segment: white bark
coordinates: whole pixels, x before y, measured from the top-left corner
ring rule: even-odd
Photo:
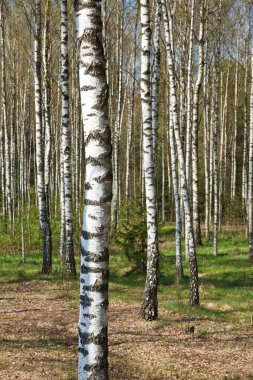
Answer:
[[[4,174],[5,184],[5,194],[7,203],[6,203],[8,214],[8,218],[10,222],[12,218],[12,212],[11,189],[11,176],[10,153],[10,140],[8,128],[7,111],[7,106],[6,83],[6,67],[5,44],[5,36],[4,13],[4,3],[5,2],[1,1],[0,10],[0,36],[1,58],[1,102],[2,120],[4,140],[4,170],[5,176]]]
[[[163,128],[162,135],[162,173],[162,183],[161,206],[161,219],[163,225],[165,222],[165,137],[164,130]]]
[[[152,130],[153,152],[153,156],[155,175],[156,177],[157,167],[157,141],[158,119],[158,102],[159,90],[160,68],[160,34],[161,12],[161,5],[160,0],[157,0],[156,4],[155,23],[153,34],[152,42],[151,69],[151,103],[152,125]]]
[[[119,166],[120,164],[120,160],[119,156],[120,152],[119,146],[120,140],[120,124],[122,109],[122,87],[123,65],[123,38],[124,16],[124,0],[117,0],[118,14],[118,34],[117,38],[118,60],[118,93],[116,117],[114,131],[113,158],[114,156],[113,165],[113,188],[112,211],[112,225],[114,229],[118,229],[119,218],[120,188],[120,170]]]
[[[156,190],[155,181],[155,170],[153,158],[152,127],[151,95],[150,74],[150,57],[151,41],[150,18],[149,0],[143,0],[140,5],[141,31],[141,96],[143,132],[143,167],[145,187],[146,210],[147,228],[147,271],[143,302],[141,312],[143,318],[147,320],[153,320],[157,318],[157,306],[158,302],[157,297],[158,280],[159,258],[158,243],[157,212]]]
[[[108,379],[108,364],[107,355],[108,351],[107,334],[108,278],[108,250],[110,207],[112,194],[111,144],[110,131],[108,124],[108,91],[106,77],[106,68],[103,49],[102,34],[101,3],[87,0],[79,0],[79,9],[76,13],[77,34],[80,50],[80,84],[83,124],[84,122],[85,160],[86,169],[85,176],[85,195],[81,247],[80,309],[79,328],[78,380],[95,379]]]
[[[193,44],[194,22],[194,12],[195,0],[191,0],[191,20],[190,24],[189,45],[188,61],[187,68],[187,99],[186,122],[186,176],[188,187],[190,183],[191,167],[191,145],[192,147],[191,139],[192,135],[191,134],[191,124],[192,116],[191,118],[192,106],[192,62]]]
[[[248,47],[246,44],[246,52],[245,67],[244,88],[244,127],[243,148],[243,159],[242,180],[242,196],[245,219],[246,223],[248,219],[248,206],[247,202],[248,198],[248,177],[247,179],[248,173],[247,167],[248,157],[248,110],[247,106],[248,102]],[[248,233],[248,226],[247,228],[247,235]]]
[[[68,51],[68,28],[67,5],[67,0],[61,0],[61,79],[62,101],[62,118],[61,122],[62,128],[62,136],[61,134],[62,142],[62,152],[63,180],[63,184],[64,188],[63,192],[64,198],[64,209],[65,243],[66,267],[67,273],[74,275],[76,274],[74,253],[73,236],[73,219],[72,196],[72,187],[71,174],[72,170],[71,163],[71,145],[70,132],[69,109],[69,74]]]
[[[220,60],[219,41],[218,45],[214,65],[214,111],[213,137],[213,174],[214,208],[213,224],[214,226],[214,255],[216,256],[218,253],[218,221],[219,212],[218,189],[218,120],[219,104],[218,100],[219,84],[219,80],[220,74],[219,70]]]
[[[227,143],[226,138],[227,114],[228,96],[228,88],[229,80],[230,66],[228,69],[226,79],[224,105],[221,101],[221,115],[220,119],[221,123],[220,153],[219,172],[219,179],[220,177],[219,186],[219,231],[221,231],[222,221],[223,196],[225,192],[226,166],[226,147]],[[221,85],[221,100],[223,97],[223,85]],[[223,73],[221,73],[221,84],[223,81]]]
[[[181,185],[181,192],[184,199],[184,205],[186,224],[186,236],[188,237],[189,249],[190,284],[189,295],[190,303],[194,305],[199,304],[198,275],[197,261],[196,254],[192,223],[188,190],[185,169],[185,163],[183,151],[178,122],[176,90],[175,81],[174,64],[173,60],[172,43],[171,45],[172,37],[170,34],[169,21],[165,0],[162,0],[162,11],[164,22],[166,46],[167,60],[168,70],[170,82],[170,108],[173,119],[173,124],[178,156]]]
[[[42,59],[43,59],[43,107],[44,113],[45,147],[45,189],[47,198],[48,206],[49,207],[50,200],[49,197],[50,170],[51,164],[51,135],[50,112],[50,96],[49,73],[49,67],[48,69],[49,63],[49,19],[51,3],[51,0],[47,0],[45,6],[45,20],[44,31]]]
[[[48,215],[48,211],[45,187],[44,158],[44,150],[42,124],[42,96],[41,73],[41,4],[40,0],[36,0],[35,29],[34,53],[35,65],[34,76],[35,86],[35,116],[36,138],[36,158],[37,180],[37,188],[40,218],[40,224],[43,235],[43,267],[42,269],[43,273],[47,273],[51,272],[52,262],[52,254],[51,231]]]
[[[209,204],[210,194],[209,190],[210,190],[209,186],[210,182],[210,94],[208,86],[209,82],[209,71],[207,63],[207,57],[208,47],[206,43],[206,54],[204,68],[204,90],[203,88],[204,96],[204,149],[205,153],[204,154],[205,176],[205,238],[208,242],[210,239],[210,225]]]
[[[193,223],[195,243],[198,245],[202,245],[201,238],[200,216],[199,209],[199,180],[198,147],[198,140],[199,118],[199,110],[200,92],[202,84],[203,79],[204,59],[204,53],[203,49],[204,41],[204,23],[205,21],[204,2],[202,2],[200,10],[200,21],[198,43],[198,53],[199,57],[198,68],[198,74],[196,82],[194,86],[193,103],[192,135],[192,188],[193,210]]]
[[[232,155],[231,182],[231,200],[235,200],[236,184],[236,174],[237,162],[236,158],[237,146],[237,140],[238,120],[238,64],[239,56],[237,56],[237,58],[235,70],[235,89],[234,110],[234,131],[232,147]],[[237,45],[237,50],[238,48],[238,43]]]
[[[191,173],[192,139],[192,127],[191,123],[192,117],[192,64],[193,44],[194,22],[194,12],[195,0],[191,0],[191,16],[189,38],[188,63],[187,64],[187,86],[186,91],[187,95],[186,112],[186,121],[185,154],[186,178],[189,195],[190,197],[190,191],[191,187],[190,185]],[[188,237],[185,231],[185,255],[188,260],[189,254],[189,246]],[[186,220],[185,222],[185,230],[186,228]]]
[[[173,109],[174,108],[170,107],[169,114],[169,136],[170,154],[170,158],[172,177],[173,188],[174,200],[175,215],[176,221],[176,261],[177,281],[181,281],[183,277],[183,270],[181,252],[181,229],[180,206],[180,196],[178,182],[176,166],[176,154],[175,143],[173,123]]]
[[[251,82],[250,105],[250,123],[249,146],[249,165],[248,186],[248,220],[249,242],[249,256],[253,261],[253,47],[252,45],[251,56]]]

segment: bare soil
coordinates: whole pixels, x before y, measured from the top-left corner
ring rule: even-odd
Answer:
[[[253,327],[249,320],[236,324],[229,324],[225,322],[217,322],[207,319],[190,320],[179,316],[174,313],[161,310],[159,320],[155,322],[144,322],[139,316],[139,306],[135,304],[117,303],[111,303],[109,311],[110,325],[109,324],[110,379],[119,380],[172,380],[176,379],[189,380],[253,380]],[[0,380],[7,380],[17,379],[24,380],[77,380],[76,370],[77,364],[77,339],[78,301],[68,298],[68,285],[37,281],[0,285]]]

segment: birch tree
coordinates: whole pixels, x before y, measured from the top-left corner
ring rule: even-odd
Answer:
[[[3,148],[4,156],[3,167],[5,183],[3,185],[3,191],[6,197],[6,206],[8,213],[8,218],[10,222],[12,219],[12,211],[11,188],[11,178],[10,155],[10,139],[8,127],[7,113],[8,115],[7,106],[6,79],[7,79],[6,72],[6,56],[5,25],[4,3],[2,0],[0,6],[0,36],[1,58],[1,108],[2,114],[3,142],[4,140]]]
[[[108,124],[108,93],[106,77],[106,68],[103,49],[101,8],[101,2],[93,0],[79,0],[76,12],[77,38],[80,51],[80,71],[79,71],[85,146],[85,164],[86,168],[85,181],[85,195],[81,244],[80,308],[79,331],[78,380],[92,379],[108,379],[108,365],[107,354],[108,350],[107,335],[108,278],[108,248],[110,209],[112,194],[111,142],[110,131]]]
[[[206,53],[204,65],[204,82],[203,86],[204,100],[205,103],[204,108],[204,149],[205,153],[204,154],[205,176],[205,238],[208,242],[210,239],[210,219],[209,208],[210,194],[209,190],[210,178],[210,132],[210,93],[208,87],[209,79],[210,81],[209,74],[209,70],[207,61],[208,57],[207,53],[208,51],[207,42],[206,44],[206,50],[205,48]]]
[[[213,106],[214,110],[213,111],[214,118],[213,129],[213,177],[214,199],[214,219],[213,223],[214,233],[214,255],[217,256],[218,252],[218,226],[219,222],[218,220],[219,212],[218,189],[218,142],[219,114],[218,116],[219,110],[219,97],[220,69],[219,64],[220,66],[220,36],[218,36],[218,40],[215,43],[214,68],[214,92],[213,97],[214,95]]]
[[[35,29],[34,52],[34,61],[35,65],[34,74],[35,104],[35,117],[36,139],[36,158],[37,180],[37,186],[40,220],[40,224],[43,236],[43,262],[42,273],[50,273],[52,266],[52,253],[51,230],[48,212],[47,201],[45,189],[44,155],[44,146],[42,124],[42,94],[41,71],[41,0],[36,0],[35,17]]]
[[[132,64],[132,85],[130,90],[129,99],[129,124],[127,132],[127,136],[126,159],[126,199],[127,207],[129,206],[130,188],[130,156],[132,141],[133,130],[134,124],[134,105],[136,85],[136,66],[137,44],[137,32],[139,13],[137,8],[134,35],[134,48]]]
[[[245,64],[244,87],[244,121],[243,144],[243,157],[242,180],[242,195],[244,214],[245,221],[247,225],[247,235],[248,233],[248,206],[247,202],[248,198],[248,177],[247,179],[248,171],[248,164],[247,166],[248,158],[248,106],[247,108],[248,100],[248,64],[249,47],[245,38]]]
[[[158,119],[158,103],[159,89],[160,67],[160,34],[161,12],[161,5],[160,0],[157,0],[156,4],[155,23],[152,42],[151,71],[151,103],[152,125],[153,154],[155,176],[156,178],[157,154],[157,141]]]
[[[114,142],[113,147],[114,157],[113,164],[113,188],[112,211],[112,225],[114,229],[118,229],[119,208],[120,190],[120,171],[119,169],[120,161],[119,157],[120,153],[119,145],[120,141],[120,125],[122,109],[122,86],[123,64],[123,38],[124,16],[124,0],[117,0],[118,20],[117,48],[118,52],[118,92],[117,107],[115,124],[114,133]]]
[[[67,0],[61,0],[61,79],[62,101],[62,147],[63,175],[63,185],[64,189],[63,192],[64,200],[62,203],[64,206],[64,212],[65,242],[66,268],[68,273],[74,275],[76,274],[73,242],[73,217],[72,198],[71,163],[71,147],[70,134],[69,111],[69,71],[68,48],[68,28],[67,5]]]
[[[248,221],[249,243],[249,256],[252,261],[253,259],[253,46],[252,44],[251,53],[251,82],[250,105],[250,123],[249,146],[249,167],[248,188]]]
[[[180,206],[180,196],[178,183],[176,163],[176,154],[175,143],[173,123],[173,110],[170,106],[169,115],[169,135],[170,155],[172,178],[174,198],[176,225],[176,261],[177,281],[181,281],[183,277],[183,269],[181,253],[181,229]]]
[[[173,55],[171,30],[169,26],[169,19],[168,12],[165,0],[161,0],[162,10],[165,32],[167,62],[169,76],[170,96],[170,109],[172,114],[174,131],[179,163],[179,167],[181,184],[181,190],[184,202],[186,235],[188,237],[189,255],[190,278],[189,293],[190,304],[195,305],[199,304],[198,274],[198,270],[193,230],[190,206],[188,189],[185,170],[185,162],[178,122],[177,107],[177,98],[176,93],[174,65]]]
[[[157,318],[157,309],[158,303],[157,296],[158,278],[159,262],[158,239],[156,198],[155,171],[153,156],[152,125],[151,98],[150,71],[150,58],[151,40],[150,17],[149,0],[143,0],[140,4],[141,38],[141,100],[142,112],[143,134],[143,165],[145,188],[146,211],[147,227],[147,270],[146,279],[143,302],[141,309],[141,314],[144,319],[149,320],[153,320]]]
[[[205,11],[205,4],[202,0],[200,11],[200,21],[198,43],[199,47],[198,52],[199,57],[198,70],[198,74],[196,82],[194,87],[193,102],[193,108],[192,131],[192,186],[193,208],[193,223],[195,242],[196,244],[200,245],[202,244],[201,239],[200,216],[199,209],[199,180],[198,145],[198,140],[199,118],[199,104],[200,92],[202,84],[203,77],[204,61],[204,53],[203,49],[204,41],[204,33]]]
[[[232,158],[231,179],[231,199],[233,200],[235,199],[236,187],[236,178],[237,162],[236,158],[237,146],[237,141],[238,121],[238,63],[239,57],[237,54],[237,60],[235,66],[235,92],[234,113],[234,133],[232,145]],[[237,41],[237,52],[239,47]]]

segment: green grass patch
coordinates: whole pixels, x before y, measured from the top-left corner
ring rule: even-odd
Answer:
[[[196,308],[190,307],[188,301],[189,272],[187,261],[183,259],[185,277],[179,285],[176,281],[175,258],[175,228],[167,225],[160,228],[160,241],[162,248],[160,255],[160,271],[159,306],[187,318],[208,318],[222,320],[228,320],[237,322],[244,321],[248,323],[253,313],[253,264],[248,258],[248,242],[244,235],[244,231],[239,229],[230,229],[222,233],[219,242],[219,254],[217,258],[213,256],[212,242],[208,242],[198,249],[199,282],[201,306]],[[74,300],[78,297],[79,287],[79,275],[74,279],[67,279],[65,271],[61,264],[58,252],[53,254],[53,271],[51,275],[41,275],[42,261],[42,255],[38,252],[26,254],[26,263],[22,263],[20,256],[8,253],[0,255],[0,283],[20,283],[35,280],[39,281],[58,282],[63,284],[61,292],[57,292],[56,297],[69,299],[69,308],[74,307]],[[136,272],[132,264],[124,254],[114,247],[110,257],[110,302],[141,303],[142,299],[145,280],[145,273]],[[80,258],[77,254],[77,269],[80,265]]]

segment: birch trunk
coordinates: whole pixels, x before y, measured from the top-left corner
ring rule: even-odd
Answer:
[[[187,100],[186,123],[186,176],[188,187],[190,184],[190,179],[191,157],[191,145],[192,147],[191,139],[192,135],[191,134],[191,123],[192,117],[191,119],[192,103],[192,60],[193,44],[194,22],[194,12],[195,0],[191,0],[191,20],[190,24],[189,45],[189,50],[187,70]]]
[[[43,236],[43,262],[42,273],[50,273],[52,266],[52,253],[51,230],[49,218],[45,188],[44,158],[44,146],[42,126],[42,97],[41,74],[41,4],[40,0],[36,0],[35,23],[35,39],[34,43],[35,65],[34,75],[35,89],[35,116],[36,138],[36,156],[37,178],[37,188],[40,219],[40,224]]]
[[[5,194],[7,203],[6,203],[8,214],[8,218],[10,222],[12,219],[12,212],[11,189],[11,176],[10,153],[10,141],[8,129],[7,112],[7,105],[6,82],[6,73],[5,38],[5,24],[4,19],[5,21],[4,10],[4,3],[5,2],[1,1],[0,8],[0,36],[1,58],[1,101],[2,119],[4,142],[4,164]]]
[[[111,142],[110,130],[108,123],[108,92],[106,76],[106,67],[104,58],[102,32],[101,3],[96,1],[79,0],[79,8],[76,12],[77,36],[80,48],[80,84],[85,146],[85,163],[86,167],[85,182],[85,195],[81,247],[80,309],[79,332],[78,380],[95,379],[108,379],[108,345],[107,330],[108,284],[108,250],[110,207],[112,195]]]
[[[143,133],[143,165],[145,188],[146,209],[147,229],[147,270],[144,297],[141,309],[141,314],[144,319],[149,320],[153,320],[157,318],[157,310],[158,304],[157,293],[158,283],[159,261],[158,241],[157,214],[156,188],[155,183],[155,170],[153,158],[152,125],[151,97],[150,72],[150,57],[151,41],[150,18],[149,0],[143,0],[140,5],[141,31],[141,101],[142,111]]]
[[[213,136],[213,174],[214,208],[214,219],[213,223],[214,227],[214,255],[217,256],[218,252],[218,225],[219,221],[218,220],[219,212],[218,189],[218,117],[219,107],[218,103],[219,81],[220,76],[219,71],[219,66],[220,62],[219,57],[219,46],[216,55],[214,66],[214,113]]]
[[[161,206],[161,220],[162,224],[165,224],[165,140],[165,135],[164,130],[163,128],[162,135],[162,144],[161,142],[162,148],[162,183]]]
[[[198,43],[199,47],[198,52],[199,56],[198,69],[198,73],[197,80],[194,87],[193,102],[193,108],[192,131],[192,188],[193,210],[193,223],[195,243],[198,245],[202,245],[201,238],[200,216],[199,209],[199,180],[198,147],[198,140],[199,118],[199,110],[200,92],[202,84],[203,77],[204,61],[204,54],[203,50],[204,40],[204,4],[202,1],[200,12],[200,17],[199,36]]]
[[[68,23],[67,4],[67,0],[61,0],[61,78],[62,100],[62,141],[63,178],[64,188],[64,211],[65,237],[66,241],[65,244],[66,266],[67,274],[76,275],[73,240],[73,216],[72,199],[71,162],[71,143],[70,134],[69,111],[69,73],[68,50]]]
[[[210,194],[209,190],[210,178],[210,124],[210,99],[208,86],[209,82],[209,70],[207,64],[207,56],[208,48],[206,43],[206,56],[204,68],[204,126],[204,147],[205,155],[204,153],[205,175],[205,237],[206,241],[210,241],[210,225],[209,204]]]
[[[194,12],[195,0],[191,0],[191,19],[190,23],[189,44],[188,62],[187,67],[187,98],[186,121],[186,145],[185,162],[186,178],[189,195],[190,198],[190,187],[191,169],[192,135],[192,124],[191,126],[192,114],[192,62],[193,44],[194,22]],[[188,237],[185,232],[185,255],[188,260],[189,254],[189,246]],[[185,222],[185,229],[186,227],[186,220]]]
[[[43,53],[43,98],[44,118],[45,140],[45,188],[48,206],[49,209],[49,205],[50,201],[49,196],[50,173],[51,157],[51,140],[50,109],[50,95],[49,72],[49,67],[48,69],[49,63],[49,19],[51,3],[51,0],[47,0],[45,7],[45,21],[44,30]]]
[[[248,187],[248,220],[249,242],[249,257],[252,261],[253,259],[253,47],[252,45],[251,56],[251,82],[250,105],[250,122],[249,145],[249,166]]]
[[[134,53],[132,67],[132,71],[133,75],[132,80],[132,86],[130,91],[129,102],[129,124],[127,133],[127,137],[126,160],[126,199],[127,207],[129,203],[130,191],[130,156],[132,140],[132,136],[134,123],[134,102],[135,98],[136,76],[136,66],[137,44],[137,36],[138,16],[138,12],[137,10],[135,26],[134,43]]]
[[[112,211],[112,227],[116,230],[118,229],[119,215],[119,204],[120,192],[119,188],[120,184],[120,173],[119,169],[120,161],[119,157],[120,151],[119,147],[120,139],[120,124],[122,108],[122,86],[123,64],[123,38],[124,16],[124,0],[118,0],[117,6],[118,14],[118,34],[117,38],[118,60],[118,92],[117,107],[115,124],[114,133],[114,139],[113,150],[114,154],[113,179],[113,188]]]
[[[213,107],[214,101],[214,97],[213,92],[212,90],[211,99],[211,103],[210,110],[211,108],[210,128],[210,151],[209,180],[209,217],[210,225],[213,220],[213,165],[213,140],[214,112],[214,105]],[[214,88],[214,80],[213,78],[212,84],[213,90]]]
[[[188,239],[189,247],[189,265],[190,269],[189,300],[192,305],[199,305],[199,299],[198,276],[198,271],[196,254],[192,222],[190,207],[188,188],[187,183],[185,169],[185,163],[184,156],[178,122],[176,90],[172,45],[171,40],[172,37],[170,33],[168,13],[165,0],[162,0],[162,11],[164,22],[166,46],[167,60],[168,70],[170,82],[170,108],[173,119],[173,124],[178,155],[181,186],[181,190],[184,201],[184,205],[186,224],[186,235]]]
[[[221,118],[220,116],[221,124],[221,131],[220,146],[219,179],[220,177],[219,186],[219,208],[218,206],[219,212],[219,231],[221,231],[222,221],[223,198],[223,194],[225,194],[225,189],[226,167],[226,135],[227,113],[228,93],[229,75],[230,71],[230,67],[228,67],[228,71],[227,72],[225,90],[224,104],[223,106],[221,101]],[[223,87],[221,84],[221,98],[222,100],[223,94],[222,96],[223,91]],[[223,76],[221,72],[221,82],[222,84],[223,78],[222,80]]]
[[[152,125],[152,129],[153,151],[153,158],[154,164],[155,176],[156,178],[157,166],[157,141],[158,119],[158,101],[159,89],[160,67],[160,34],[161,12],[161,5],[160,0],[157,0],[156,4],[155,25],[153,34],[154,34],[152,43],[151,68],[151,103]]]
[[[170,154],[170,158],[172,177],[173,188],[174,198],[174,203],[176,222],[176,263],[177,281],[180,282],[183,277],[183,269],[181,253],[181,229],[180,206],[180,198],[178,182],[176,166],[176,156],[175,143],[173,123],[173,110],[170,106],[169,117],[169,136]]]
[[[231,200],[235,200],[236,184],[236,167],[237,163],[236,159],[237,145],[237,140],[238,120],[238,61],[239,57],[237,57],[235,72],[235,90],[234,111],[234,132],[232,148],[232,161],[231,182]],[[237,48],[238,50],[238,45]]]
[[[247,205],[248,193],[248,177],[247,179],[248,173],[247,167],[248,157],[248,110],[247,106],[248,102],[248,47],[247,45],[246,50],[245,68],[244,89],[244,117],[243,150],[243,159],[242,180],[242,194],[244,213],[245,221],[247,224],[248,218],[248,209]],[[248,234],[248,227],[247,229],[247,236]]]

